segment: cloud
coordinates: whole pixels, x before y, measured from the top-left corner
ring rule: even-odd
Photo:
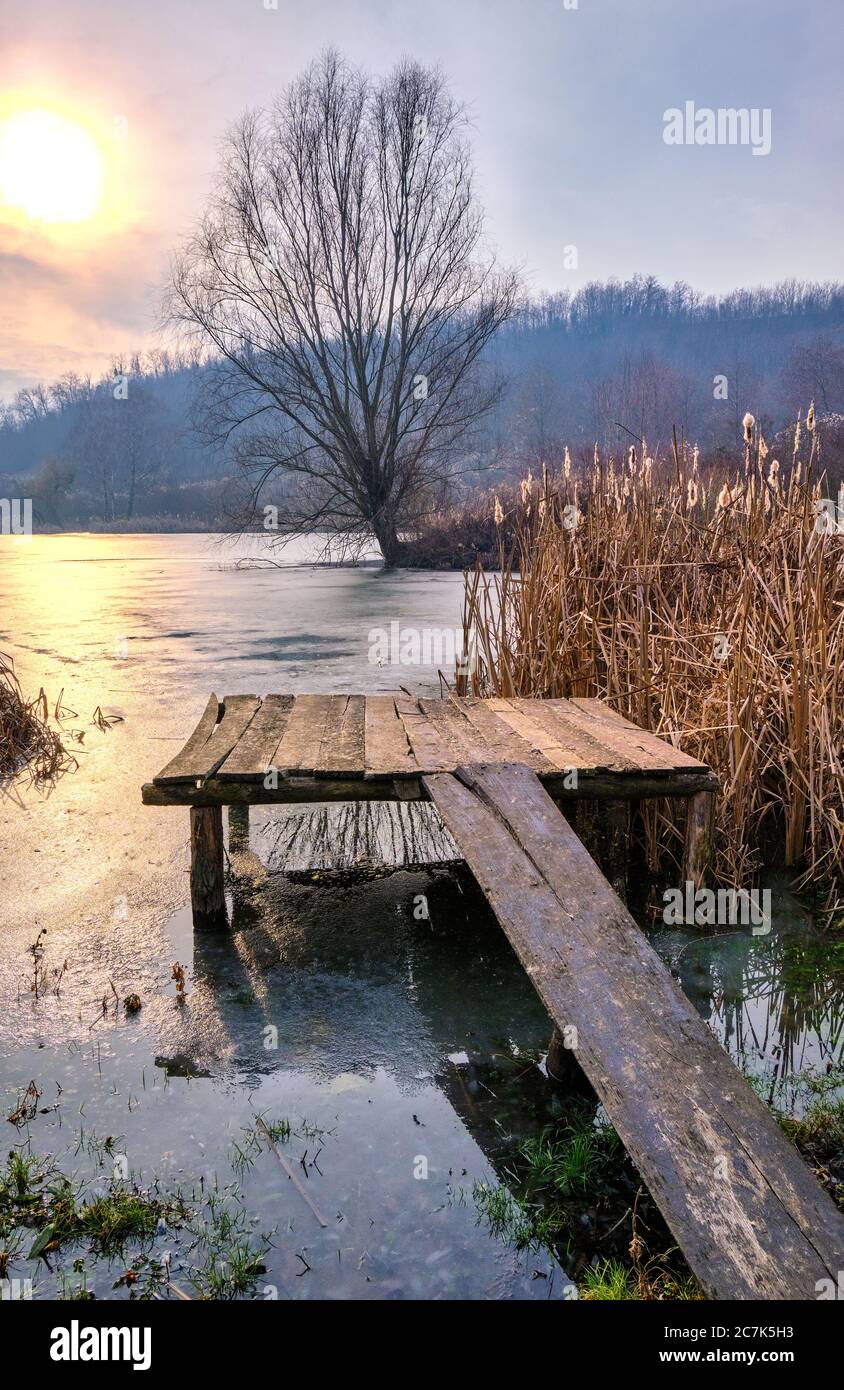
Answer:
[[[113,356],[147,348],[155,342],[157,307],[166,261],[166,250],[160,239],[136,226],[102,241],[95,248],[52,245],[48,241],[30,238],[27,250],[21,250],[19,229],[0,225],[0,290],[4,305],[4,323],[0,353],[0,395],[7,400],[20,386],[53,380],[68,370],[96,376],[107,370]]]
[[[19,289],[23,291],[44,287],[48,283],[56,284],[61,282],[62,277],[55,268],[33,258],[16,252],[9,253],[0,251],[0,286],[5,294]],[[0,244],[2,244],[2,228],[0,228]]]

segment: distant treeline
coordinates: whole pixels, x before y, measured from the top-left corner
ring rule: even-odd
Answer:
[[[487,483],[558,463],[567,445],[575,455],[596,442],[603,448],[646,436],[653,451],[669,443],[673,426],[709,455],[732,451],[741,436],[741,419],[749,409],[771,439],[813,400],[832,444],[826,462],[840,472],[835,454],[838,416],[844,417],[844,285],[793,282],[705,297],[683,282],[667,288],[652,277],[636,276],[628,280],[588,284],[575,293],[560,293],[529,299],[495,339],[492,356],[507,386],[466,463],[470,478]],[[52,385],[23,389],[0,413],[0,496],[33,496],[36,524],[45,527],[192,529],[224,525],[228,480],[235,474],[234,441],[214,442],[205,434],[195,406],[206,369],[198,359],[161,351],[114,363],[114,371],[99,381],[69,373]]]
[[[560,456],[561,448],[597,444],[605,447],[647,437],[653,451],[669,443],[674,426],[708,454],[732,451],[741,439],[741,421],[748,410],[760,420],[770,439],[814,399],[820,418],[844,413],[844,285],[785,282],[769,287],[735,290],[724,296],[703,296],[683,282],[666,288],[652,277],[635,276],[629,280],[589,284],[574,294],[559,293],[531,301],[499,338],[500,365],[513,381],[498,420],[501,451],[532,467]]]
[[[203,369],[199,361],[163,351],[115,361],[112,372],[98,381],[69,372],[53,385],[22,389],[0,416],[0,494],[32,496],[36,524],[43,528],[81,526],[102,529],[183,529],[210,528],[221,519],[221,490],[225,464],[193,425],[192,404]]]

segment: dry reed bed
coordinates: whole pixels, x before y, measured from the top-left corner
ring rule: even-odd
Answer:
[[[42,788],[51,784],[64,772],[76,765],[76,760],[66,750],[59,735],[48,724],[49,715],[45,693],[41,689],[38,698],[27,700],[23,695],[11,660],[0,652],[0,789],[14,785],[21,777],[28,777],[31,782]]]
[[[709,763],[721,779],[717,829],[716,874],[720,881],[746,886],[764,863],[791,866],[820,881],[844,876],[844,536],[819,522],[819,504],[826,495],[812,410],[803,431],[807,457],[800,458],[800,429],[787,471],[771,456],[750,415],[745,420],[745,456],[731,481],[703,477],[696,452],[674,442],[673,457],[662,467],[633,447],[625,461],[596,459],[586,476],[575,479],[568,457],[559,475],[532,480],[490,502],[501,529],[500,574],[467,573],[463,626],[474,633],[479,660],[470,684],[474,693],[547,697],[598,696],[626,716]],[[683,830],[683,806],[666,801],[650,808],[645,819],[649,864],[655,869],[677,861]]]

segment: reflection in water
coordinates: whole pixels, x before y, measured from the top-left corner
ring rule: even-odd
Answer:
[[[680,930],[657,932],[651,940],[688,995],[742,1071],[765,1082],[762,1093],[779,1099],[784,1079],[807,1069],[820,1073],[838,1073],[844,1062],[844,943],[832,933],[820,933],[800,910],[786,888],[774,889],[774,915],[771,933],[754,937],[748,930],[711,934]]]
[[[776,1085],[789,1075],[808,1069],[823,1071],[841,1068],[844,1061],[844,943],[833,934],[819,932],[783,881],[772,885],[772,931],[755,936],[750,929],[726,932],[674,929],[651,934],[652,942],[694,1005],[741,1069]],[[292,809],[268,821],[261,829],[265,857],[273,870],[342,869],[367,864],[414,865],[455,860],[458,851],[433,807],[424,803],[397,805],[366,804]]]
[[[536,1064],[548,1034],[547,1016],[472,882],[442,869],[396,873],[367,884],[332,875],[317,887],[273,876],[229,933],[187,936],[185,912],[173,925],[173,953],[188,967],[188,994],[181,1006],[171,997],[155,1059],[116,1015],[100,1027],[96,1044],[69,1055],[61,1048],[17,1050],[6,1062],[6,1075],[34,1076],[60,1107],[33,1125],[33,1143],[41,1152],[70,1145],[66,1162],[79,1171],[95,1135],[117,1135],[135,1178],[194,1194],[231,1184],[237,1153],[253,1154],[237,1176],[254,1229],[274,1233],[264,1280],[286,1298],[561,1298],[565,1279],[552,1255],[519,1253],[479,1224],[471,1193],[474,1182],[497,1182],[494,1160],[508,1136],[533,1132],[553,1116],[553,1094]],[[268,1153],[249,1148],[246,1137],[258,1117],[291,1123],[285,1155],[302,1169],[328,1226],[320,1229]],[[166,1231],[154,1242],[154,1254],[174,1250],[174,1276],[182,1281],[189,1254],[176,1232]],[[88,1287],[106,1297],[120,1266],[105,1260],[87,1263]],[[417,921],[411,908],[421,894],[430,906],[429,920]],[[53,1279],[42,1267],[38,1293],[47,1295]],[[55,1264],[67,1270],[78,1251],[70,1249]],[[79,1142],[79,1107],[84,1104],[84,1144]]]
[[[261,827],[268,865],[278,870],[343,869],[366,864],[403,866],[452,861],[459,858],[457,847],[433,806],[425,802],[391,803],[374,802],[317,806],[298,810]]]

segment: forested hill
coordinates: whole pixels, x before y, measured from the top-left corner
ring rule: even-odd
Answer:
[[[820,418],[844,414],[844,284],[788,283],[706,297],[682,283],[667,288],[648,276],[588,285],[576,292],[531,299],[495,341],[492,355],[508,386],[470,462],[493,476],[559,461],[564,446],[611,445],[645,434],[653,447],[668,440],[675,425],[707,452],[736,445],[744,412],[753,411],[771,437],[813,399]],[[219,481],[232,469],[227,450],[215,450],[192,425],[192,407],[204,367],[163,352],[116,364],[116,374],[96,383],[70,374],[52,385],[23,390],[0,413],[0,495],[11,495],[21,482],[34,497],[41,524],[126,523],[152,517],[212,522],[219,505]]]
[[[650,276],[628,280],[589,284],[573,296],[558,294],[531,302],[499,341],[499,352],[514,381],[503,414],[506,435],[534,456],[564,443],[618,443],[620,424],[636,437],[646,436],[652,444],[670,437],[674,425],[707,451],[736,446],[744,413],[752,410],[772,434],[814,400],[821,416],[844,410],[844,285],[786,282],[769,288],[739,289],[721,297],[703,296],[681,282],[667,289]]]

